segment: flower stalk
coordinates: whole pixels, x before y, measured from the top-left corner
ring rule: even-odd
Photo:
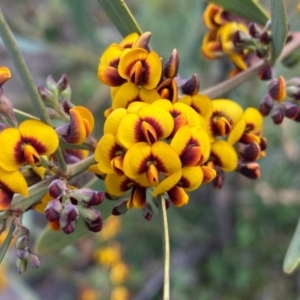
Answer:
[[[169,233],[167,215],[166,208],[166,204],[164,196],[164,194],[161,194],[161,198],[159,202],[159,208],[161,220],[163,244],[164,258],[164,277],[163,300],[169,300],[170,298],[170,250]]]

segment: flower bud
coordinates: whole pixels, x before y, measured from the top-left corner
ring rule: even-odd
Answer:
[[[61,101],[70,101],[71,97],[71,90],[67,76],[68,75],[63,74],[62,76],[57,83],[57,87],[59,95]]]
[[[56,220],[60,217],[62,210],[62,206],[61,202],[57,199],[53,199],[49,201],[45,209],[45,215],[46,219],[50,222],[52,222]]]
[[[174,49],[170,57],[163,67],[163,73],[166,78],[172,78],[176,77],[178,71],[179,65],[179,58],[177,49]]]
[[[297,86],[289,86],[286,88],[287,94],[295,100],[300,100],[300,87],[299,85]]]
[[[274,72],[273,68],[269,65],[265,65],[260,71],[258,75],[259,78],[263,81],[267,81],[273,78],[274,76]]]
[[[268,54],[267,48],[266,50],[264,47],[259,47],[255,49],[255,51],[256,55],[260,58],[265,58]]]
[[[65,191],[66,191],[67,187],[65,181],[58,179],[54,180],[53,180],[49,186],[48,189],[50,196],[54,198],[60,198]]]
[[[11,120],[13,124],[17,126],[17,120],[16,120],[13,108],[12,102],[8,99],[4,93],[3,89],[0,86],[0,113],[4,115],[10,119],[8,120]],[[0,75],[0,82],[1,80],[1,73]]]
[[[270,43],[272,39],[270,34],[266,31],[264,31],[260,36],[260,42],[265,45],[269,44]]]
[[[25,236],[23,235],[29,236],[30,233],[29,229],[24,226],[21,225],[20,227],[18,224],[18,236],[20,237]]]
[[[296,104],[289,102],[285,101],[284,103],[283,101],[283,106],[284,116],[285,116],[290,119],[295,119],[300,113],[300,107]]]
[[[40,266],[40,262],[37,256],[35,255],[30,254],[28,257],[28,261],[31,267],[34,268],[39,268]]]
[[[279,102],[283,101],[286,97],[287,93],[286,92],[286,83],[284,77],[281,76],[277,79],[272,80],[269,86],[269,90],[268,92],[271,97],[275,100]]]
[[[24,250],[27,246],[28,240],[28,236],[26,235],[22,235],[24,236],[19,237],[16,242],[16,249],[19,250]]]
[[[217,173],[216,177],[212,180],[212,183],[215,189],[221,189],[223,185],[225,180],[225,176],[224,172],[220,168],[216,168]]]
[[[260,37],[261,33],[261,29],[259,27],[256,23],[251,23],[248,28],[249,28],[249,32],[250,34],[253,38],[257,38]]]
[[[181,86],[181,89],[184,94],[192,96],[197,94],[199,91],[199,81],[197,75],[198,74],[195,74]]]
[[[57,84],[53,77],[51,76],[53,75],[49,75],[46,80],[46,84],[48,89],[49,89],[50,93],[51,91],[53,95],[56,96],[58,95]]]
[[[240,173],[248,178],[252,179],[256,179],[260,177],[260,168],[258,163],[254,162],[239,162],[238,171]]]
[[[126,200],[123,200],[113,207],[112,212],[112,214],[116,216],[121,215],[126,213],[128,209],[127,205],[128,199],[124,199]]]
[[[247,161],[253,161],[257,160],[260,156],[260,151],[261,153],[260,145],[256,142],[254,141],[249,144],[246,145],[240,144],[240,153],[243,158]]]
[[[238,48],[239,47],[241,47],[249,42],[252,42],[252,40],[250,36],[242,31],[238,30],[233,34],[232,39],[234,46]]]
[[[153,215],[153,211],[152,206],[148,203],[143,207],[142,211],[144,218],[149,221],[150,220],[151,220]]]
[[[41,97],[43,101],[52,103],[56,102],[56,98],[52,92],[45,87],[43,86],[38,86],[38,92]]]
[[[97,210],[93,208],[88,207],[84,207],[81,209],[81,213],[86,222],[90,223],[91,224],[97,224],[101,222],[102,222],[102,218],[101,213]]]
[[[76,224],[74,223],[76,222],[69,222],[71,223],[66,223],[63,227],[60,223],[60,227],[62,231],[66,234],[72,234],[70,233],[74,232]]]
[[[259,110],[260,112],[263,116],[267,116],[270,112],[273,106],[273,100],[269,94],[266,94],[261,100],[259,104]]]
[[[262,151],[266,150],[268,145],[267,140],[265,137],[262,137],[260,141],[260,145],[261,151]]]
[[[85,204],[86,205],[90,206],[94,206],[98,205],[102,203],[104,199],[104,193],[101,191],[96,191],[92,189],[88,188],[81,188],[83,189],[79,189],[75,190],[70,194],[72,199],[74,199]]]
[[[67,223],[76,221],[78,219],[79,215],[79,213],[78,209],[75,205],[71,204],[67,204],[63,209],[61,214],[61,218],[65,218],[67,222]]]
[[[21,250],[17,250],[17,257],[22,260],[28,259],[27,258],[29,254],[27,250],[28,249],[25,249]]]
[[[135,42],[132,47],[133,48],[142,48],[148,51],[149,51],[149,43],[151,36],[151,32],[143,32]]]
[[[26,259],[24,260],[22,260],[18,258],[16,262],[17,267],[19,272],[19,274],[21,274],[25,272],[27,268],[27,264],[28,264]]]
[[[281,108],[278,105],[276,106],[272,109],[271,117],[275,125],[276,123],[277,125],[281,124],[284,118],[284,114]]]

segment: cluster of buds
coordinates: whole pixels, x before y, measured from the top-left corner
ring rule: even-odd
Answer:
[[[99,232],[102,228],[102,220],[101,213],[92,207],[102,203],[104,199],[104,193],[100,191],[95,191],[89,188],[75,189],[72,187],[67,185],[64,181],[57,179],[52,182],[49,187],[49,194],[52,199],[48,203],[45,209],[45,215],[52,229],[57,230],[61,229],[64,233],[68,234],[72,233],[75,229],[76,222],[80,214],[83,218],[88,229],[93,232]]]
[[[285,117],[293,120],[300,123],[300,108],[299,104],[300,96],[300,78],[293,78],[287,81],[282,75],[277,78],[272,78],[268,83],[268,92],[261,100],[259,105],[259,109],[262,115],[266,116],[270,114],[274,124],[281,124],[284,118]]]
[[[40,264],[39,260],[37,256],[32,254],[31,248],[28,247],[29,234],[29,230],[25,227],[23,225],[19,225],[17,228],[17,232],[18,238],[16,242],[17,255],[17,259],[16,263],[20,274],[26,271],[28,264],[28,262],[30,266],[34,268],[39,268]]]

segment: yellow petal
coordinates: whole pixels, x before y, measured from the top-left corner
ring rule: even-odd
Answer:
[[[134,84],[135,83],[127,82],[118,88],[118,89],[114,94],[112,102],[112,106],[114,110],[118,108],[127,108],[130,103],[136,101],[140,101],[139,96],[139,87]]]
[[[105,184],[106,192],[111,195],[116,197],[120,197],[127,191],[131,188],[132,188],[133,184],[131,180],[124,175],[122,176],[118,176],[114,174],[108,174],[105,179]]]
[[[157,197],[158,195],[168,191],[176,185],[180,179],[182,175],[182,169],[180,169],[180,170],[167,177],[156,186],[152,193],[153,198],[154,197]]]
[[[7,128],[0,133],[0,143],[1,147],[0,156],[0,167],[8,171],[15,171],[19,169],[23,165],[25,161],[21,147],[22,139],[21,135],[18,129],[14,128]]]
[[[15,171],[11,172],[5,171],[7,170],[0,169],[0,182],[3,186],[8,188],[8,189],[14,193],[17,193],[23,195],[24,197],[28,197],[29,193],[27,184],[25,179],[20,171]]]
[[[151,51],[147,57],[144,66],[145,69],[144,74],[144,82],[143,86],[148,89],[154,89],[157,85],[158,84],[161,77],[162,71],[162,64],[159,56],[156,52],[152,51]]]
[[[134,32],[135,33],[132,33],[126,36],[119,44],[122,48],[131,48],[132,46],[138,38],[139,37],[138,33]]]
[[[2,86],[5,82],[11,78],[11,74],[10,70],[6,67],[5,66],[1,66],[0,69],[0,86]]]
[[[94,125],[94,118],[92,113],[86,107],[82,106],[75,106],[71,108],[70,111],[75,111],[79,113],[81,117],[87,121],[88,126],[84,127],[86,128],[86,136],[87,136],[93,131]]]
[[[234,149],[228,142],[220,140],[219,140],[212,143],[211,154],[212,159],[214,163],[220,167],[225,171],[230,172],[236,169],[238,160],[237,155]]]
[[[228,143],[232,145],[234,144],[240,139],[244,132],[246,125],[246,123],[244,119],[240,119],[235,125],[232,129],[228,137]]]
[[[180,207],[184,205],[188,205],[187,204],[189,200],[189,196],[186,193],[183,188],[176,185],[170,190],[169,190],[168,194],[171,201],[176,207]]]
[[[54,129],[48,125],[40,121],[36,120],[26,120],[20,124],[19,129],[23,141],[32,145],[40,155],[49,155],[54,153],[59,145],[59,141],[58,136]]]
[[[123,150],[117,143],[114,136],[111,134],[105,134],[99,141],[96,147],[95,152],[95,159],[98,163],[98,167],[100,171],[101,172],[107,174],[111,174],[115,173],[115,170],[111,162],[115,157],[119,156],[123,156],[124,154]]]
[[[119,125],[123,117],[127,114],[127,110],[123,108],[118,108],[110,113],[105,122],[104,127],[104,134],[111,134],[116,135],[118,130]]]
[[[198,188],[201,184],[203,180],[203,172],[200,166],[196,167],[186,167],[182,168],[182,176],[180,180],[181,186],[187,191],[192,191]]]

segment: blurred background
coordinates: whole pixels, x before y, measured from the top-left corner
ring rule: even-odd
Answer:
[[[254,182],[235,173],[227,175],[224,187],[217,192],[208,184],[191,194],[189,205],[179,209],[172,207],[168,210],[171,245],[171,299],[184,300],[286,299],[300,299],[300,272],[287,276],[282,271],[283,259],[300,215],[300,151],[300,125],[287,119],[279,126],[275,126],[269,118],[265,118],[265,135],[269,143],[266,157],[260,160],[262,177]],[[40,256],[41,268],[37,270],[30,268],[20,276],[15,264],[16,254],[13,245],[0,269],[0,299],[42,300],[74,300],[122,299],[145,300],[161,299],[163,262],[160,220],[156,210],[151,221],[146,221],[139,210],[132,210],[120,217],[110,217],[104,224],[104,232],[100,234],[88,234],[77,243],[70,245],[62,251]],[[63,73],[68,76],[72,91],[72,103],[88,106],[97,120],[94,135],[97,139],[102,135],[103,111],[110,106],[110,95],[108,87],[99,82],[96,75],[100,55],[109,44],[122,40],[120,35],[102,10],[97,1],[65,0],[48,1],[34,0],[15,1],[1,0],[1,7],[28,65],[36,85],[45,85],[46,78],[50,73],[57,81]],[[207,2],[200,0],[147,1],[127,0],[128,4],[143,31],[152,31],[151,46],[166,60],[174,48],[178,49],[180,60],[180,75],[187,78],[196,72],[200,80],[200,91],[226,78],[231,66],[227,60],[207,61],[201,55],[199,49],[205,29],[200,18]],[[0,47],[1,63],[11,69],[13,77],[5,86],[5,92],[17,109],[36,114],[19,77],[2,43]],[[254,77],[225,96],[238,102],[244,107],[257,106],[266,89],[265,83]],[[32,245],[46,223],[44,216],[32,212],[27,214],[24,222],[31,232],[30,240]],[[296,10],[297,1],[285,0],[291,31],[300,30],[299,15]],[[293,69],[287,69],[279,63],[275,72],[289,78],[299,75],[299,64]],[[114,204],[106,200],[100,207],[107,216]],[[94,184],[94,188],[102,188],[100,180]]]

